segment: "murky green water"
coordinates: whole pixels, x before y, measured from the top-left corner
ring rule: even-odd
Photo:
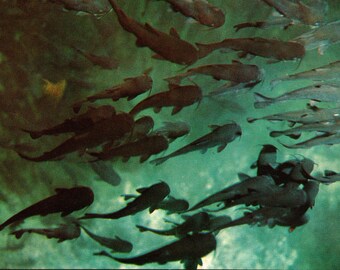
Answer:
[[[134,193],[136,188],[148,186],[160,180],[167,182],[174,197],[187,199],[191,205],[237,181],[237,172],[255,175],[249,167],[256,159],[262,144],[273,144],[279,149],[278,156],[279,161],[284,161],[297,154],[313,159],[317,165],[314,172],[322,172],[326,169],[340,171],[339,145],[321,146],[299,150],[287,149],[268,135],[269,130],[287,128],[285,124],[260,121],[251,124],[246,121],[247,117],[256,117],[305,107],[305,101],[292,102],[271,106],[265,109],[254,109],[253,91],[274,96],[307,84],[303,81],[282,83],[275,90],[275,94],[270,91],[270,81],[280,76],[314,68],[340,59],[340,44],[331,45],[321,56],[316,49],[308,52],[301,62],[291,61],[268,64],[266,59],[258,57],[241,61],[259,66],[264,70],[265,80],[251,90],[240,94],[211,99],[204,99],[199,106],[191,106],[171,117],[171,109],[165,108],[158,115],[147,109],[141,114],[153,116],[157,127],[164,121],[180,120],[190,123],[191,131],[189,135],[172,143],[167,151],[169,153],[209,132],[208,125],[225,123],[232,120],[241,125],[243,132],[242,137],[229,144],[225,150],[218,154],[214,148],[203,154],[196,152],[174,158],[159,166],[155,166],[147,162],[140,164],[137,158],[131,158],[127,163],[117,160],[111,163],[123,180],[118,187],[113,187],[102,181],[97,181],[96,176],[84,158],[79,158],[77,154],[69,155],[61,161],[34,163],[19,158],[10,145],[18,144],[17,149],[34,156],[60,143],[68,137],[62,136],[33,140],[19,128],[38,129],[56,124],[73,115],[71,106],[76,101],[111,86],[122,82],[124,78],[137,76],[152,66],[151,75],[154,81],[152,94],[168,89],[164,79],[183,71],[183,66],[151,58],[153,52],[147,48],[136,48],[135,37],[121,28],[114,11],[100,18],[62,10],[61,6],[45,1],[0,1],[0,112],[1,130],[0,177],[1,221],[25,207],[54,193],[55,187],[71,187],[75,185],[85,185],[93,188],[96,202],[86,211],[95,212],[111,212],[126,205],[120,195]],[[203,258],[203,268],[320,269],[336,269],[340,267],[339,255],[339,183],[322,185],[314,208],[309,210],[310,222],[289,234],[287,228],[279,227],[272,228],[243,226],[227,229],[218,234],[216,251]],[[209,0],[226,13],[226,22],[222,27],[211,30],[171,11],[164,1],[118,1],[128,15],[141,22],[148,22],[165,33],[173,26],[182,38],[192,43],[217,42],[224,38],[249,37],[257,36],[289,40],[309,30],[309,26],[295,25],[284,31],[276,27],[266,30],[245,29],[235,33],[232,26],[238,23],[266,19],[273,10],[259,1]],[[141,268],[133,265],[121,265],[110,259],[91,255],[103,249],[84,234],[78,239],[62,243],[36,235],[28,235],[19,240],[8,234],[10,230],[6,229],[0,235],[0,268]],[[158,228],[164,228],[168,225],[161,220],[167,216],[161,210],[150,214],[145,211],[135,215],[117,220],[92,220],[87,222],[88,228],[101,235],[112,236],[116,235],[133,243],[134,247],[131,256],[140,254],[174,241],[175,237],[164,237],[139,232],[134,225],[138,224]],[[116,58],[119,65],[117,69],[105,70],[94,66],[74,50],[72,46]],[[60,100],[43,94],[44,79],[55,83],[66,79],[66,88]],[[52,227],[62,221],[58,215],[26,219],[23,227]],[[194,64],[228,63],[237,58],[237,53],[214,53]],[[223,83],[198,75],[192,79],[207,93]],[[335,21],[340,19],[340,7],[337,0],[328,0],[329,9],[325,21]],[[128,111],[147,95],[141,95],[132,101],[120,100],[113,105],[120,111]],[[165,265],[149,264],[147,268],[180,268],[180,263],[169,263]],[[232,209],[225,212],[232,217],[239,216],[239,212]],[[179,221],[179,216],[173,215],[171,219]],[[98,104],[113,104],[110,102],[98,102]]]

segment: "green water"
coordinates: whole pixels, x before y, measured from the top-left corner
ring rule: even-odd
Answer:
[[[74,215],[79,216],[86,212],[108,212],[118,210],[126,204],[119,195],[134,193],[136,188],[148,186],[161,180],[167,182],[174,197],[187,199],[191,205],[237,181],[237,172],[256,174],[248,167],[256,160],[262,144],[273,144],[279,149],[278,158],[280,162],[299,154],[314,160],[317,165],[313,172],[322,172],[326,169],[340,171],[339,146],[318,146],[310,149],[290,150],[283,147],[276,140],[268,135],[270,129],[287,128],[286,124],[261,121],[250,124],[246,121],[246,117],[254,117],[296,109],[303,109],[306,102],[292,102],[271,106],[265,109],[253,109],[253,91],[274,95],[306,85],[302,82],[284,83],[275,88],[275,94],[269,91],[269,82],[274,78],[320,66],[340,59],[340,44],[331,45],[321,56],[316,50],[307,52],[301,63],[291,61],[269,64],[266,59],[258,57],[241,62],[256,64],[264,70],[265,80],[250,91],[236,96],[226,96],[216,99],[204,99],[199,106],[191,106],[171,117],[171,109],[165,108],[158,115],[147,109],[140,115],[149,115],[153,117],[158,128],[164,121],[181,120],[191,124],[191,131],[189,135],[172,143],[166,153],[173,151],[210,131],[208,125],[225,123],[232,120],[239,124],[243,131],[242,137],[229,144],[220,154],[213,148],[204,153],[194,152],[171,159],[159,166],[153,166],[147,162],[140,164],[137,158],[131,158],[127,163],[117,160],[111,163],[123,180],[118,187],[112,187],[102,181],[97,181],[96,176],[87,163],[76,154],[68,155],[63,161],[35,163],[20,159],[8,145],[21,144],[22,149],[34,156],[62,142],[67,136],[44,138],[34,141],[17,128],[21,127],[38,129],[56,124],[73,115],[71,106],[74,102],[89,95],[122,82],[124,78],[139,75],[152,66],[153,93],[167,90],[167,83],[162,79],[179,73],[183,67],[169,62],[152,59],[153,52],[147,48],[136,48],[134,36],[123,30],[117,21],[116,15],[112,12],[99,19],[91,15],[83,16],[72,11],[66,12],[59,6],[46,1],[18,1],[0,1],[0,112],[1,134],[0,171],[0,203],[1,221],[27,206],[53,194],[56,187],[89,186],[95,191],[95,202],[88,209]],[[217,235],[217,250],[203,258],[203,268],[320,269],[336,269],[340,267],[339,255],[339,183],[322,185],[314,208],[309,210],[310,222],[289,234],[287,228],[279,227],[272,228],[242,226],[225,230]],[[211,30],[171,11],[168,4],[161,1],[128,0],[119,2],[125,12],[138,21],[150,23],[159,30],[166,32],[172,27],[176,28],[182,38],[190,42],[217,42],[224,38],[257,36],[289,40],[309,30],[308,26],[296,25],[285,31],[277,28],[266,30],[245,29],[235,33],[232,26],[238,23],[265,19],[273,11],[259,0],[216,0],[210,2],[221,8],[226,13],[226,23],[220,28]],[[10,235],[8,228],[0,234],[0,268],[142,268],[134,265],[121,265],[110,259],[91,255],[103,249],[84,234],[78,239],[58,244],[56,240],[36,235],[28,235],[19,240]],[[112,237],[116,235],[133,243],[134,248],[126,257],[141,254],[174,241],[175,237],[164,237],[139,232],[134,225],[139,224],[156,228],[164,228],[168,225],[162,221],[167,216],[161,210],[150,214],[145,211],[132,216],[116,220],[92,220],[87,222],[88,228],[98,234]],[[72,45],[85,50],[114,57],[120,62],[118,69],[108,71],[95,67],[72,49]],[[43,79],[55,82],[66,79],[67,85],[62,99],[58,102],[42,95]],[[42,218],[34,217],[26,220],[23,227],[52,227],[62,222],[58,214]],[[215,52],[194,65],[229,63],[238,55],[232,52],[225,54]],[[192,79],[207,93],[222,84],[204,76],[197,76]],[[337,0],[328,0],[329,10],[325,21],[340,20],[340,7]],[[113,104],[118,110],[127,111],[144,98],[145,94],[129,102],[124,99]],[[178,268],[183,266],[176,262],[164,265],[148,264],[147,268]],[[225,212],[233,218],[239,216],[240,212],[231,209]],[[171,220],[180,221],[178,215],[172,215]],[[111,102],[98,102],[98,104],[112,104]]]

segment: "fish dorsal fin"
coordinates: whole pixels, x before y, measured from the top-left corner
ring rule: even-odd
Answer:
[[[250,178],[250,176],[244,173],[238,173],[238,177],[241,182],[242,182]]]
[[[152,27],[149,23],[145,23],[144,25],[146,30],[148,30],[148,31],[153,33],[157,35],[159,35],[159,31]]]
[[[126,201],[137,197],[137,195],[129,194],[120,195],[125,198],[123,199]]]
[[[57,194],[60,194],[65,192],[69,190],[66,188],[56,188],[55,191]]]
[[[180,37],[177,31],[174,27],[171,27],[169,32],[171,36],[175,37],[179,39],[180,39]]]
[[[144,192],[149,188],[146,187],[142,187],[144,188],[140,188],[136,189],[137,192],[142,194]]]
[[[211,131],[213,131],[219,128],[220,127],[222,126],[219,125],[209,125],[209,128],[213,130]]]

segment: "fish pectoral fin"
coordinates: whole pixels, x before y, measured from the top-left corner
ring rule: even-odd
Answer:
[[[159,113],[161,111],[161,107],[154,107],[153,110],[155,113]]]
[[[137,47],[145,47],[148,45],[140,38],[138,38],[135,43]]]
[[[126,201],[137,197],[137,195],[129,194],[120,195],[125,198],[123,199]]]
[[[137,192],[141,194],[147,190],[149,188],[146,187],[142,187],[144,188],[140,188],[136,189]]]
[[[148,159],[150,159],[148,158],[152,155],[148,154],[145,154],[141,156],[139,161],[141,162],[139,163],[142,163],[146,161]]]
[[[158,54],[153,54],[152,57],[153,59],[164,60],[165,60],[165,58]]]
[[[128,96],[127,100],[129,101],[135,98],[137,95],[132,95]]]
[[[222,126],[219,125],[209,125],[209,128],[213,131],[219,128],[220,127]]]
[[[61,217],[67,216],[68,215],[74,211],[64,211],[61,213]]]
[[[122,162],[126,163],[126,161],[127,163],[130,158],[129,156],[125,156],[123,157],[122,158]]]
[[[66,188],[56,188],[55,191],[57,194],[61,194],[68,191],[68,189]]]
[[[206,148],[202,148],[200,151],[201,154],[205,154],[206,153],[208,149]]]
[[[150,207],[149,208],[149,212],[150,214],[154,212],[157,208],[157,207],[158,206],[154,205]]]
[[[250,178],[250,176],[244,173],[238,173],[238,177],[241,182],[242,182]]]
[[[171,36],[175,37],[179,39],[180,39],[180,37],[177,31],[174,27],[171,27],[169,32]]]
[[[183,107],[175,106],[173,109],[171,114],[173,115],[178,113],[179,112],[183,109]]]
[[[217,149],[217,153],[221,152],[222,151],[226,148],[227,144],[224,144],[220,145]]]
[[[148,23],[145,23],[144,25],[146,30],[159,36],[160,34],[160,32],[154,28]]]

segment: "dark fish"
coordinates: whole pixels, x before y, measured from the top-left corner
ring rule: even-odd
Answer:
[[[292,20],[284,17],[274,17],[276,18],[265,20],[267,21],[262,21],[248,22],[242,23],[235,25],[234,26],[235,31],[237,32],[241,29],[248,28],[255,28],[266,29],[272,27],[278,26],[284,28],[282,29],[286,29],[289,27],[294,24]]]
[[[122,157],[125,162],[132,156],[140,156],[140,162],[142,163],[148,159],[152,155],[157,154],[167,149],[169,144],[167,140],[164,136],[156,135],[151,136],[147,136],[140,139],[136,141],[128,143],[122,145],[108,150],[103,152],[98,153],[94,152],[89,152],[89,154],[93,156],[98,158],[98,160],[107,160],[111,159],[115,157]]]
[[[207,75],[212,77],[216,80],[228,80],[237,83],[244,83],[259,82],[262,77],[262,73],[259,67],[255,65],[248,65],[237,62],[230,64],[214,64],[201,66],[194,68],[188,70],[187,72],[165,79],[167,81],[171,84],[179,84],[184,78],[192,76],[196,74],[200,74]]]
[[[202,265],[201,258],[205,256],[211,252],[216,249],[216,240],[213,234],[208,234],[198,233],[200,234],[189,235],[158,249],[142,255],[136,257],[128,258],[120,258],[114,257],[104,251],[93,254],[95,255],[106,256],[111,258],[119,262],[127,264],[131,264],[142,265],[149,263],[153,263],[164,264],[171,261],[180,261],[184,263],[186,269],[196,269],[197,264]],[[187,268],[189,264],[191,267]]]
[[[36,157],[30,157],[18,152],[18,155],[23,158],[31,161],[38,162],[51,160],[62,157],[66,154],[71,153],[77,151],[83,151],[88,148],[95,147],[104,143],[113,142],[121,138],[128,133],[132,131],[134,123],[133,119],[130,115],[125,113],[121,113],[99,122],[94,125],[91,130],[83,134],[76,135],[65,141],[55,148],[50,151],[46,152],[40,156]]]
[[[142,75],[138,76],[124,79],[124,82],[118,85],[112,87],[103,91],[88,97],[81,101],[77,102],[73,105],[73,110],[78,113],[83,103],[88,102],[86,101],[93,102],[103,99],[111,99],[115,101],[125,97],[130,100],[143,93],[151,89],[153,83],[152,78],[148,74],[148,70]]]
[[[49,214],[61,212],[61,216],[65,216],[75,211],[79,210],[92,204],[94,199],[94,195],[92,191],[89,187],[80,186],[72,188],[68,189],[62,188],[57,188],[56,191],[57,194],[53,195],[34,204],[24,209],[10,218],[0,225],[0,231],[10,224],[23,220],[29,217],[39,215],[44,216]]]
[[[248,196],[253,192],[270,193],[274,187],[276,187],[274,180],[270,177],[265,175],[261,176],[251,177],[241,182],[232,185],[210,196],[193,206],[187,211],[192,211],[215,203],[222,202],[232,202],[236,199],[241,198]]]
[[[181,121],[173,122],[169,122],[165,121],[164,123],[163,121],[163,126],[155,130],[150,134],[155,135],[162,135],[169,139],[170,143],[171,142],[180,137],[187,135],[190,131],[190,125],[185,122]]]
[[[202,58],[209,54],[213,51],[219,49],[229,49],[243,52],[243,54],[249,54],[263,57],[268,58],[273,58],[279,60],[289,60],[300,59],[304,56],[305,52],[304,46],[299,43],[295,42],[289,42],[273,39],[268,39],[257,37],[252,38],[244,38],[226,39],[220,42],[207,44],[195,43],[199,49],[199,57]]]
[[[106,214],[96,214],[88,213],[83,217],[79,219],[101,218],[112,219],[116,219],[127,216],[136,214],[137,213],[155,205],[162,201],[170,192],[169,186],[165,182],[161,182],[145,188],[140,188],[136,191],[142,195],[137,197],[132,201],[127,204],[124,208],[115,212]]]
[[[148,47],[159,55],[159,57],[175,63],[184,65],[188,65],[192,64],[197,61],[198,57],[198,51],[194,46],[187,42],[181,39],[175,29],[171,27],[170,35],[157,30],[158,29],[153,28],[150,24],[146,23],[144,25],[127,16],[123,11],[117,4],[116,0],[109,0],[109,1],[117,15],[120,25],[127,31],[135,35],[137,38],[136,44],[141,47],[146,46]]]
[[[188,209],[189,207],[189,203],[185,200],[181,199],[177,199],[169,195],[166,199],[157,204],[150,208],[150,213],[157,209],[165,210],[167,211],[166,214],[169,215],[175,213],[179,213],[184,211]]]
[[[277,153],[277,149],[275,146],[268,144],[264,144],[259,154],[257,161],[252,164],[250,168],[257,168],[257,175],[272,175],[274,169],[274,165],[276,164]]]
[[[66,240],[70,240],[75,239],[79,237],[81,233],[79,226],[78,226],[74,224],[61,224],[60,226],[56,228],[44,229],[38,229],[34,228],[30,229],[22,229],[15,231],[14,231],[10,234],[14,235],[17,239],[21,238],[24,233],[34,233],[44,235],[48,238],[56,238],[58,239],[58,243],[62,242]]]
[[[80,225],[80,226],[90,238],[97,242],[101,245],[111,249],[111,252],[115,252],[128,253],[133,249],[133,245],[129,242],[120,238],[116,235],[115,238],[110,238],[97,235],[93,233],[84,227],[85,226]]]
[[[197,102],[199,102],[202,98],[202,91],[198,86],[194,85],[186,85],[182,86],[178,85],[169,85],[169,90],[164,92],[157,93],[143,100],[136,105],[130,112],[131,115],[135,115],[141,111],[150,108],[154,108],[154,112],[159,112],[162,107],[174,107],[172,111],[172,116],[182,110],[183,107],[189,106]]]
[[[136,225],[137,228],[142,232],[147,231],[152,232],[156,234],[163,235],[173,235],[177,237],[182,237],[186,236],[189,232],[196,233],[198,233],[208,228],[209,222],[210,224],[210,219],[209,215],[205,212],[201,212],[191,216],[185,217],[184,216],[185,220],[182,224],[179,224],[168,230],[159,230],[145,227],[140,225]]]
[[[102,180],[107,183],[113,186],[116,186],[120,184],[121,180],[121,178],[111,165],[113,165],[102,161],[98,161],[94,162],[91,162],[89,163],[94,172],[99,176],[100,180]]]
[[[185,16],[190,17],[194,19],[200,23],[200,24],[212,27],[217,28],[223,25],[225,21],[225,15],[222,10],[211,4],[205,0],[191,0],[187,1],[179,0],[166,0],[171,6],[174,11],[182,13]]]
[[[236,138],[242,134],[241,128],[238,124],[234,123],[229,123],[231,124],[226,124],[221,126],[217,125],[212,125],[209,127],[213,130],[211,132],[199,138],[185,146],[179,149],[168,155],[151,161],[152,164],[158,165],[164,162],[170,158],[188,153],[194,151],[200,151],[203,153],[205,153],[209,147],[210,148],[218,146],[217,152],[221,152],[227,145],[229,143],[236,139]]]
[[[116,114],[115,108],[111,106],[104,105],[99,107],[89,107],[87,111],[84,113],[65,120],[64,122],[55,126],[45,129],[38,131],[33,131],[22,129],[23,131],[28,132],[33,139],[39,138],[44,135],[57,135],[65,133],[74,132],[72,133],[79,134],[84,133],[90,130],[94,125],[96,123],[102,120],[110,118]]]
[[[323,14],[319,12],[321,11],[319,10],[311,8],[313,7],[308,6],[300,1],[278,0],[263,0],[265,3],[274,8],[281,14],[288,18],[300,21],[301,22],[308,25],[315,25],[322,21],[323,19]]]
[[[85,51],[75,47],[73,47],[76,51],[82,55],[89,61],[94,65],[101,67],[101,68],[110,70],[119,68],[118,67],[118,63],[117,59],[110,57],[100,55],[96,55]]]
[[[137,140],[142,138],[148,135],[153,128],[154,126],[154,121],[152,117],[148,116],[143,116],[135,121],[135,123],[133,131],[131,136],[132,140]],[[164,135],[162,134],[155,134],[153,133],[149,135]]]

